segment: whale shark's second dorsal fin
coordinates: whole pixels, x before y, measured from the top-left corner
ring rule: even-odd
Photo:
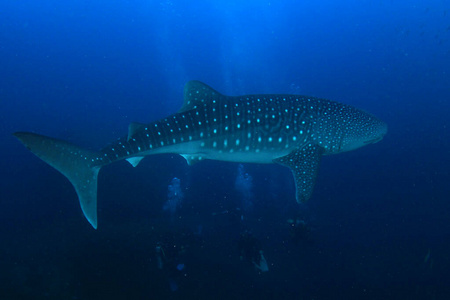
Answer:
[[[142,128],[145,127],[145,124],[137,123],[138,122],[133,122],[129,124],[128,130],[128,134],[127,139],[128,141],[132,138],[134,134]]]
[[[214,100],[218,100],[224,96],[209,86],[199,81],[193,80],[185,84],[184,91],[184,102],[182,108],[177,112],[179,113],[194,109],[199,105],[210,102]]]

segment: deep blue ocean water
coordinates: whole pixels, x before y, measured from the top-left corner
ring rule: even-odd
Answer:
[[[450,4],[449,0],[405,1],[390,0],[368,1],[221,1],[0,1],[0,214],[0,299],[450,299]],[[388,123],[389,131],[383,141],[351,152],[324,157],[313,197],[306,205],[296,205],[294,183],[289,170],[279,165],[243,164],[207,161],[189,167],[179,155],[148,156],[136,169],[123,161],[104,167],[99,175],[98,210],[99,228],[95,231],[82,215],[75,191],[66,178],[34,156],[11,135],[16,131],[30,131],[60,138],[94,150],[127,133],[129,122],[150,122],[176,112],[182,105],[183,85],[194,78],[230,95],[258,93],[289,93],[311,95],[346,103],[370,112]],[[246,229],[259,240],[269,266],[269,272],[260,272],[239,258],[238,239]],[[163,209],[171,182],[178,177],[183,197],[173,215]],[[308,223],[308,237],[295,239],[289,220],[298,218]],[[168,262],[161,270],[157,266],[156,245],[162,245],[168,261],[185,264],[175,271]],[[236,183],[241,170],[245,170],[249,193],[242,192]]]

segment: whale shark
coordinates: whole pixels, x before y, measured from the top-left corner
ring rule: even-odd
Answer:
[[[322,156],[353,150],[380,141],[387,132],[387,124],[371,114],[348,105],[320,98],[306,96],[285,94],[258,94],[235,96],[229,96],[222,94],[200,81],[189,81],[184,88],[184,103],[179,111],[167,117],[147,124],[131,123],[128,129],[128,134],[98,151],[89,151],[65,141],[29,132],[15,132],[14,135],[34,154],[64,175],[72,184],[76,191],[84,215],[92,226],[97,230],[97,180],[99,171],[103,166],[125,159],[135,168],[145,156],[166,153],[181,154],[190,165],[205,159],[244,163],[279,164],[290,168],[295,180],[297,202],[304,202],[311,198]]]

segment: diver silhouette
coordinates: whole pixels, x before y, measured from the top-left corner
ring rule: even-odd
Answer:
[[[263,253],[260,241],[255,237],[253,235],[250,231],[246,230],[240,234],[238,243],[238,247],[240,255],[240,259],[243,260],[252,265],[257,269],[263,272],[269,271],[268,265]]]

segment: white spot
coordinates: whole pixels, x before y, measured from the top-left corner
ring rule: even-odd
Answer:
[[[236,141],[236,146],[238,146],[240,142],[240,140],[238,138]]]

